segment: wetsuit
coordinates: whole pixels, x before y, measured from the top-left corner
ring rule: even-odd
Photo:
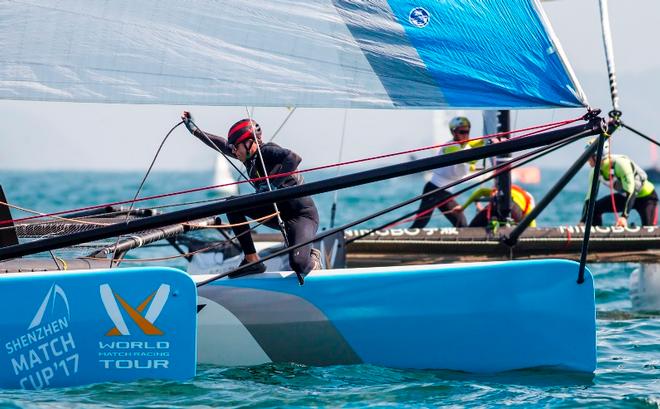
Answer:
[[[495,200],[497,192],[496,188],[489,188],[485,187],[476,190],[473,192],[463,206],[464,209],[472,203],[482,198],[489,198],[489,203],[485,208],[478,212],[469,225],[469,227],[486,227],[489,223],[493,214],[493,209],[495,206]],[[516,222],[520,222],[525,216],[531,212],[535,205],[533,197],[527,192],[518,186],[512,184],[511,191],[511,203],[510,207],[511,213],[511,218]],[[530,223],[530,227],[536,227],[535,219]]]
[[[625,155],[611,155],[603,158],[598,176],[600,181],[609,189],[610,171],[613,183],[613,189],[617,192],[613,195],[616,209],[621,212],[621,216],[628,218],[630,210],[635,209],[639,214],[643,226],[657,225],[657,212],[658,198],[654,186],[648,179],[646,173]],[[594,226],[601,226],[603,222],[602,217],[603,213],[610,213],[614,212],[611,195],[607,195],[596,201],[593,222]],[[581,222],[585,223],[587,214],[587,204],[590,197],[590,189],[588,189],[582,214]],[[594,169],[591,169],[589,177],[589,187],[594,176]]]
[[[307,196],[277,203],[290,246],[311,239],[316,235],[319,223],[319,216],[312,197]],[[295,153],[274,143],[265,143],[260,148],[268,175],[286,173],[296,170],[302,159]],[[273,214],[276,210],[271,204],[228,213],[227,216],[230,224],[246,223],[248,217],[252,219],[258,219]],[[302,274],[308,273],[314,265],[310,257],[312,245],[308,244],[289,253],[289,262],[293,270]],[[214,143],[226,155],[233,158],[237,158],[228,146],[226,138],[206,133],[207,139],[201,131],[195,129],[193,134],[207,145],[215,149]],[[231,227],[245,254],[257,253],[247,224]],[[250,179],[259,178],[265,176],[258,152],[244,162]],[[303,183],[302,177],[297,174],[280,178],[270,179],[271,187],[276,189],[298,185]],[[267,180],[255,182],[255,188],[258,193],[268,191]],[[271,228],[280,230],[276,216],[262,223]]]
[[[422,199],[417,213],[419,214],[435,206],[440,210],[455,227],[467,227],[467,222],[463,212],[454,213],[448,212],[459,204],[453,199],[453,195],[448,189],[442,189]],[[431,180],[424,185],[423,193],[427,193],[447,185],[463,178],[474,168],[474,163],[463,163],[441,168],[434,169]],[[431,210],[416,218],[410,228],[423,228],[427,225],[431,218],[433,211]],[[441,148],[439,154],[442,155],[457,152],[466,149],[470,149],[470,144],[455,144]]]

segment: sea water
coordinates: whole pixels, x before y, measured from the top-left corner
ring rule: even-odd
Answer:
[[[186,382],[143,381],[127,384],[110,383],[42,391],[0,391],[0,408],[125,408],[287,407],[331,406],[360,407],[426,407],[449,406],[457,407],[528,406],[573,407],[660,407],[660,315],[638,313],[632,310],[629,293],[629,275],[639,265],[632,263],[589,265],[595,277],[597,317],[598,366],[594,376],[575,375],[544,370],[533,370],[491,375],[475,375],[444,371],[391,369],[368,365],[315,367],[293,364],[276,364],[235,368],[199,366],[197,377]],[[132,199],[144,173],[32,172],[0,171],[0,183],[12,203],[41,212],[49,212]],[[340,191],[338,195],[336,225],[345,223],[420,193],[425,182],[422,176],[411,176]],[[586,174],[580,173],[538,219],[539,226],[578,223],[586,187]],[[211,185],[212,172],[157,172],[150,175],[139,197]],[[173,206],[160,208],[164,211],[179,209],[189,202],[216,199],[214,192],[203,192],[143,202],[138,206]],[[334,193],[315,196],[321,219],[321,226],[328,226]],[[560,171],[544,171],[542,185],[526,187],[538,200],[560,175]],[[130,253],[130,257],[141,258],[175,254],[171,248],[155,247]],[[415,204],[366,223],[357,227],[375,227],[415,209]],[[448,226],[447,221],[437,212],[429,226]],[[306,176],[308,181],[336,175],[332,172]],[[185,261],[175,260],[166,264],[185,269]],[[15,218],[30,214],[13,210]],[[571,343],[570,334],[563,342]],[[636,215],[631,221],[640,223]]]

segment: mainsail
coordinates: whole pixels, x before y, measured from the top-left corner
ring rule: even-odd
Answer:
[[[507,109],[586,106],[586,99],[537,0],[277,0],[273,1],[227,0],[148,1],[8,0],[0,10],[0,99],[106,103],[369,108],[431,108],[448,109],[475,108]]]

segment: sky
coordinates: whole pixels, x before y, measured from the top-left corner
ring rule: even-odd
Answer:
[[[0,170],[62,170],[97,171],[116,170],[135,171],[146,170],[168,130],[179,121],[180,112],[185,109],[192,112],[198,125],[208,132],[224,135],[229,125],[246,115],[245,108],[88,104],[0,101],[3,119],[0,123]],[[626,124],[654,137],[660,133],[660,123],[652,122],[658,115],[655,101],[660,93],[660,55],[658,51],[660,0],[610,0],[610,13],[621,108]],[[598,0],[556,0],[542,3],[592,107],[602,108],[606,112],[612,109],[600,28]],[[349,110],[346,114],[345,144],[341,161],[427,146],[449,137],[447,133],[433,129],[433,111],[376,110]],[[301,169],[338,161],[345,111],[340,109],[298,109],[293,114],[275,141],[298,152],[304,158]],[[180,126],[166,142],[154,170],[212,170],[215,154]],[[584,113],[583,109],[512,111],[512,127],[517,128],[577,117]],[[643,166],[651,165],[651,145],[628,131],[620,131],[611,144],[615,152],[628,154]],[[279,126],[288,113],[287,108],[256,108],[253,114],[268,136]],[[576,158],[575,150],[568,148],[548,156],[538,163],[541,167],[564,168]],[[481,133],[480,111],[471,111],[466,114],[475,125],[473,136]]]

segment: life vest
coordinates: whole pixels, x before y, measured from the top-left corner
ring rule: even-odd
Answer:
[[[534,198],[531,194],[520,187],[516,185],[512,184],[511,186],[512,194],[512,200],[518,204],[523,211],[523,215],[527,215],[535,206]],[[523,200],[517,200],[513,193],[516,192],[520,195],[518,196],[523,198]]]
[[[535,202],[533,197],[531,194],[520,187],[512,183],[511,188],[511,201],[516,204],[521,208],[523,216],[525,216],[530,213],[535,206]],[[489,204],[487,208],[487,217],[489,221],[491,219],[492,205],[494,199],[497,193],[497,189],[493,188],[491,194],[491,199]],[[536,223],[534,219],[529,226],[536,227]]]
[[[613,182],[611,187],[618,192],[624,192],[623,185],[621,179],[627,176],[632,178],[634,185],[634,191],[639,199],[650,195],[654,190],[654,185],[648,179],[646,172],[625,155],[610,155],[609,157],[605,157],[602,162],[599,177],[600,182],[610,188],[609,182],[611,177]],[[621,164],[622,166],[629,165],[632,170],[632,175],[628,175],[619,172],[618,164]]]

